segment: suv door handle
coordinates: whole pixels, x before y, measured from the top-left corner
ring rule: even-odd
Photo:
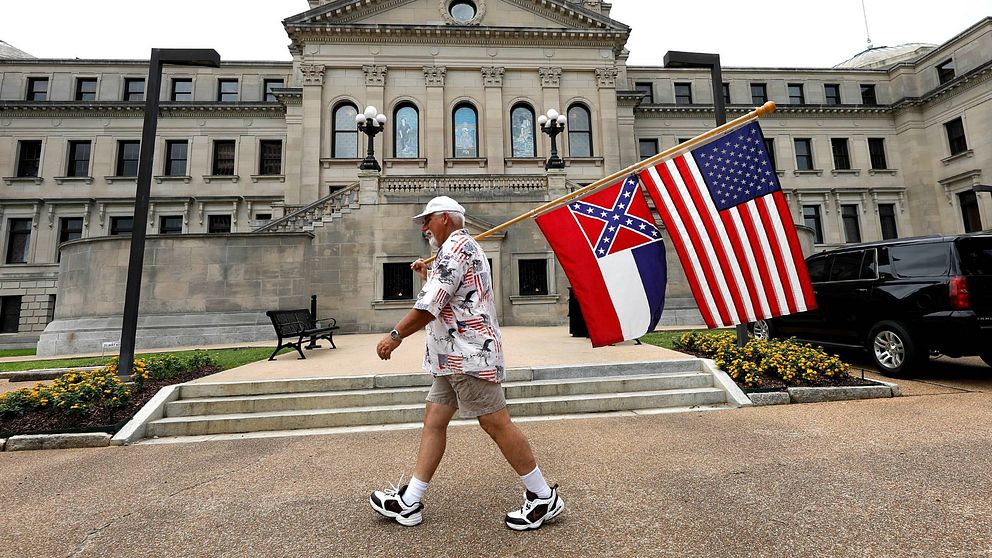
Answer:
[[[854,290],[857,292],[864,293],[866,293],[868,292],[868,288],[858,288]]]

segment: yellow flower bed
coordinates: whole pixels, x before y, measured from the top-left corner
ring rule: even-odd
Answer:
[[[827,354],[823,349],[788,340],[760,340],[752,339],[743,347],[737,347],[735,333],[706,334],[695,332],[689,332],[679,337],[674,344],[676,348],[704,355],[714,360],[717,366],[746,387],[754,387],[762,384],[762,377],[777,379],[788,385],[815,383],[848,376],[849,366],[834,355]]]

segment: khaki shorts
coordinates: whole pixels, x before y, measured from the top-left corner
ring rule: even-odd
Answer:
[[[496,412],[506,407],[506,402],[502,385],[484,380],[465,374],[436,376],[425,401],[457,408],[461,418],[474,418]]]

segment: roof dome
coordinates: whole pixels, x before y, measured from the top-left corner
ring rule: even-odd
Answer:
[[[868,69],[884,69],[901,62],[914,60],[935,49],[937,45],[922,43],[909,43],[892,47],[887,46],[870,48],[833,67],[835,68]]]
[[[35,57],[16,48],[1,40],[0,41],[0,60],[5,59],[34,59]]]

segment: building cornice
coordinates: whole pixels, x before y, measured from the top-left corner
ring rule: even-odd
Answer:
[[[0,115],[7,117],[128,117],[138,118],[144,115],[144,102],[80,102],[36,101],[0,101]],[[285,107],[279,103],[189,103],[163,102],[160,106],[160,116],[165,117],[265,117],[282,116],[285,112]]]
[[[806,118],[812,115],[820,117],[848,117],[855,115],[867,116],[871,115],[886,116],[892,113],[892,108],[887,106],[832,105],[777,105],[773,117],[798,118]],[[701,115],[714,113],[714,107],[709,105],[642,104],[635,108],[635,113],[640,115],[663,114],[667,117],[680,117],[689,118]],[[732,105],[725,108],[728,115],[741,116],[755,109],[750,106]]]
[[[975,69],[948,82],[918,97],[906,97],[894,102],[893,109],[901,111],[920,106],[927,107],[944,100],[950,96],[962,93],[988,81],[992,78],[992,60]]]
[[[139,66],[147,69],[149,60],[119,59],[67,59],[55,58],[45,59],[37,58],[35,59],[6,59],[0,60],[0,65],[14,65],[27,66],[31,65],[88,66],[127,65]],[[271,67],[275,66],[288,71],[292,68],[292,61],[260,61],[222,61],[220,67],[222,68],[244,66],[252,67],[265,66]]]

